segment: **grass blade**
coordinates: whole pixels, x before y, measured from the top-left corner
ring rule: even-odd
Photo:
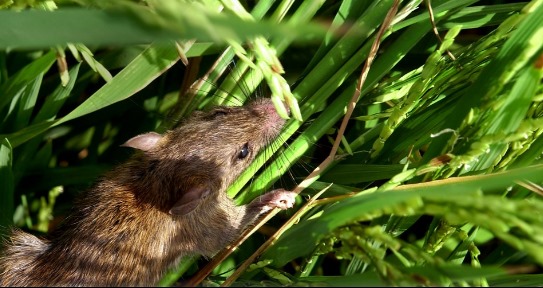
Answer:
[[[0,144],[0,183],[3,183],[0,186],[0,228],[6,227],[13,223],[14,203],[14,183],[12,169],[12,158],[13,160],[12,148],[8,140],[9,139],[4,138]]]

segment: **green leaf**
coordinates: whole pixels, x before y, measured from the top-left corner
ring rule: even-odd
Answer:
[[[404,165],[400,164],[388,165],[366,164],[338,164],[322,176],[321,180],[326,181],[333,182],[337,184],[350,184],[368,182],[378,180],[388,179],[399,173],[404,169]]]
[[[110,45],[145,44],[157,41],[162,42],[181,39],[197,39],[201,41],[213,41],[217,43],[223,43],[229,39],[237,39],[242,40],[259,35],[270,37],[288,37],[296,39],[312,39],[323,36],[324,29],[314,24],[294,27],[286,23],[275,23],[270,21],[248,22],[228,13],[220,13],[185,2],[175,1],[164,1],[175,6],[166,8],[176,12],[157,13],[141,6],[120,6],[113,10],[108,11],[86,8],[61,8],[54,11],[32,10],[17,11],[7,10],[0,10],[0,27],[9,27],[9,29],[0,29],[0,48],[35,49],[70,43],[82,43],[86,45]]]
[[[69,74],[69,81],[65,87],[60,83],[58,85],[56,89],[46,98],[44,103],[38,113],[31,122],[34,124],[39,123],[48,125],[47,121],[53,120],[72,91],[76,81],[81,64],[79,63],[70,69]],[[42,139],[37,138],[27,143],[18,151],[15,164],[14,165],[14,171],[16,182],[18,182],[25,173],[28,166],[35,166],[36,160],[40,159],[39,157],[36,157],[36,151],[42,142]],[[38,130],[37,132],[28,134],[23,136],[32,137],[42,133]],[[48,163],[44,161],[50,160],[50,154],[46,154],[48,155],[47,159],[41,159],[42,163]],[[65,180],[69,178],[58,178]],[[25,129],[23,133],[29,130]],[[39,124],[38,127],[42,127]]]
[[[41,74],[28,84],[23,90],[18,103],[19,108],[15,117],[15,121],[14,130],[16,131],[25,127],[29,124],[37,100],[40,87],[42,82],[43,74]]]
[[[511,3],[509,4],[500,4],[479,6],[467,7],[459,11],[441,23],[438,24],[438,29],[449,29],[454,27],[457,25],[461,25],[463,29],[470,29],[498,25],[502,23],[505,19],[521,10],[527,3]]]
[[[13,223],[14,203],[14,183],[12,169],[12,161],[13,155],[12,148],[8,139],[4,138],[0,144],[0,183],[2,183],[0,186],[0,227],[6,227]]]
[[[173,44],[167,46],[155,45],[151,46],[145,50],[120,72],[109,82],[103,86],[84,102],[68,114],[58,120],[38,123],[6,136],[9,138],[14,148],[15,147],[44,132],[49,128],[91,113],[128,98],[145,87],[170,67],[177,62],[179,56]]]
[[[71,68],[69,72],[69,81],[66,86],[59,85],[53,93],[47,97],[43,105],[38,113],[32,122],[33,124],[38,123],[42,121],[51,120],[55,117],[62,106],[68,98],[73,89],[78,76],[79,69],[82,63],[78,63]]]
[[[384,192],[365,194],[339,201],[334,205],[324,209],[321,216],[295,225],[289,230],[264,254],[262,259],[273,259],[273,265],[280,266],[297,257],[308,255],[315,247],[322,237],[336,228],[366,216],[377,215],[384,209],[412,201],[424,197],[430,199],[443,199],[459,197],[467,197],[480,190],[492,192],[504,191],[495,189],[505,188],[513,184],[515,180],[535,181],[543,181],[543,165],[537,165],[478,177],[460,177],[454,181],[443,181],[434,183],[430,182],[423,185],[412,185],[405,188],[401,186],[395,189]]]
[[[79,106],[54,124],[55,126],[68,121],[96,111],[125,99],[133,95],[148,85],[151,81],[155,79],[174,64],[176,63],[179,58],[177,51],[172,43],[171,45],[157,45],[151,46],[144,51],[138,56],[109,82],[103,86],[84,102]]]
[[[441,265],[429,265],[409,267],[404,267],[400,268],[411,278],[403,279],[390,279],[384,280],[374,271],[368,271],[363,273],[343,276],[312,276],[299,278],[300,282],[305,283],[310,283],[314,286],[351,287],[357,286],[358,287],[389,287],[391,282],[400,281],[401,286],[419,286],[423,280],[432,280],[431,284],[440,286],[446,284],[450,284],[449,279],[454,281],[466,281],[475,280],[482,277],[500,277],[506,273],[505,270],[495,267],[490,267],[478,268],[465,265],[458,265],[445,264]],[[439,276],[449,278],[447,279],[439,278]]]
[[[300,278],[300,282],[305,283],[310,283],[309,287],[315,286],[326,287],[324,286],[339,287],[385,287],[390,285],[384,285],[383,281],[375,271],[369,271],[369,272],[358,274],[339,276],[312,276]]]
[[[543,282],[543,274],[517,274],[515,275],[506,275],[494,277],[489,279],[489,283],[490,287],[540,287]]]
[[[496,97],[503,87],[516,73],[530,62],[541,48],[543,19],[540,15],[543,14],[543,5],[539,5],[531,10],[528,15],[523,14],[517,15],[520,17],[525,17],[513,34],[504,44],[501,48],[498,54],[483,70],[475,82],[471,84],[465,94],[459,101],[463,105],[456,105],[452,114],[446,121],[442,122],[440,128],[457,129],[468,114],[470,109],[478,106],[484,100],[492,97]],[[431,159],[443,153],[446,142],[451,138],[442,136],[435,139],[430,146],[424,156],[424,162],[426,163]],[[503,27],[504,30],[510,27]],[[535,7],[536,2],[533,2]]]
[[[503,269],[495,267],[490,267],[478,268],[466,265],[444,264],[446,265],[427,265],[404,268],[408,273],[426,278],[435,283],[443,283],[439,277],[445,277],[453,281],[465,281],[476,280],[482,277],[495,277],[499,275],[503,275],[507,272]]]
[[[5,107],[22,89],[41,75],[47,72],[56,59],[54,51],[49,51],[48,53],[32,62],[26,66],[18,72],[7,81],[0,88],[0,95],[3,95],[0,98],[0,111],[4,110]]]
[[[530,107],[539,85],[540,81],[540,72],[533,67],[529,66],[520,72],[520,76],[514,84],[510,93],[501,97],[500,100],[504,102],[496,110],[492,109],[493,113],[492,117],[488,120],[489,126],[487,134],[504,133],[510,133],[517,130],[521,122],[525,119],[527,111]],[[478,161],[473,170],[479,170],[484,169],[492,165],[497,158],[501,157],[501,152],[508,143],[497,143],[492,145],[490,151],[478,159]]]

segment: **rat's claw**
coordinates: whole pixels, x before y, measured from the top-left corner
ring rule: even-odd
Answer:
[[[263,195],[261,201],[266,203],[270,208],[279,208],[284,210],[293,207],[295,202],[295,198],[297,195],[297,193],[289,191],[282,189],[278,189],[267,193]]]

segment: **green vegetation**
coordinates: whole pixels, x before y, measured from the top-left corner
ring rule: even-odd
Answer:
[[[422,0],[322,1],[152,0],[143,1],[41,0],[0,0],[0,227],[15,225],[36,233],[45,233],[64,218],[75,197],[107,170],[129,157],[132,152],[119,146],[132,136],[147,131],[163,132],[192,111],[218,105],[239,105],[255,94],[288,103],[292,116],[280,137],[244,172],[228,192],[239,203],[245,203],[275,186],[301,191],[296,208],[276,215],[235,250],[215,259],[216,267],[197,257],[185,260],[160,283],[166,287],[196,275],[207,276],[202,284],[273,285],[382,285],[535,286],[543,284],[543,128],[543,1],[432,0],[430,6]],[[365,61],[375,57],[365,78]],[[400,3],[396,14],[386,16],[396,2]],[[374,43],[380,43],[378,52],[371,48]],[[350,121],[341,127],[345,114]],[[441,40],[433,33],[435,25]]]

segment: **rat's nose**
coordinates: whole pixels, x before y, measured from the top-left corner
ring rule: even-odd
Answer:
[[[262,113],[266,115],[275,115],[279,116],[277,112],[277,110],[273,102],[268,98],[260,98],[256,100],[250,105],[252,105],[254,110]],[[281,102],[281,103],[287,112],[288,115],[290,115],[290,110],[288,106],[287,106],[285,102]]]

